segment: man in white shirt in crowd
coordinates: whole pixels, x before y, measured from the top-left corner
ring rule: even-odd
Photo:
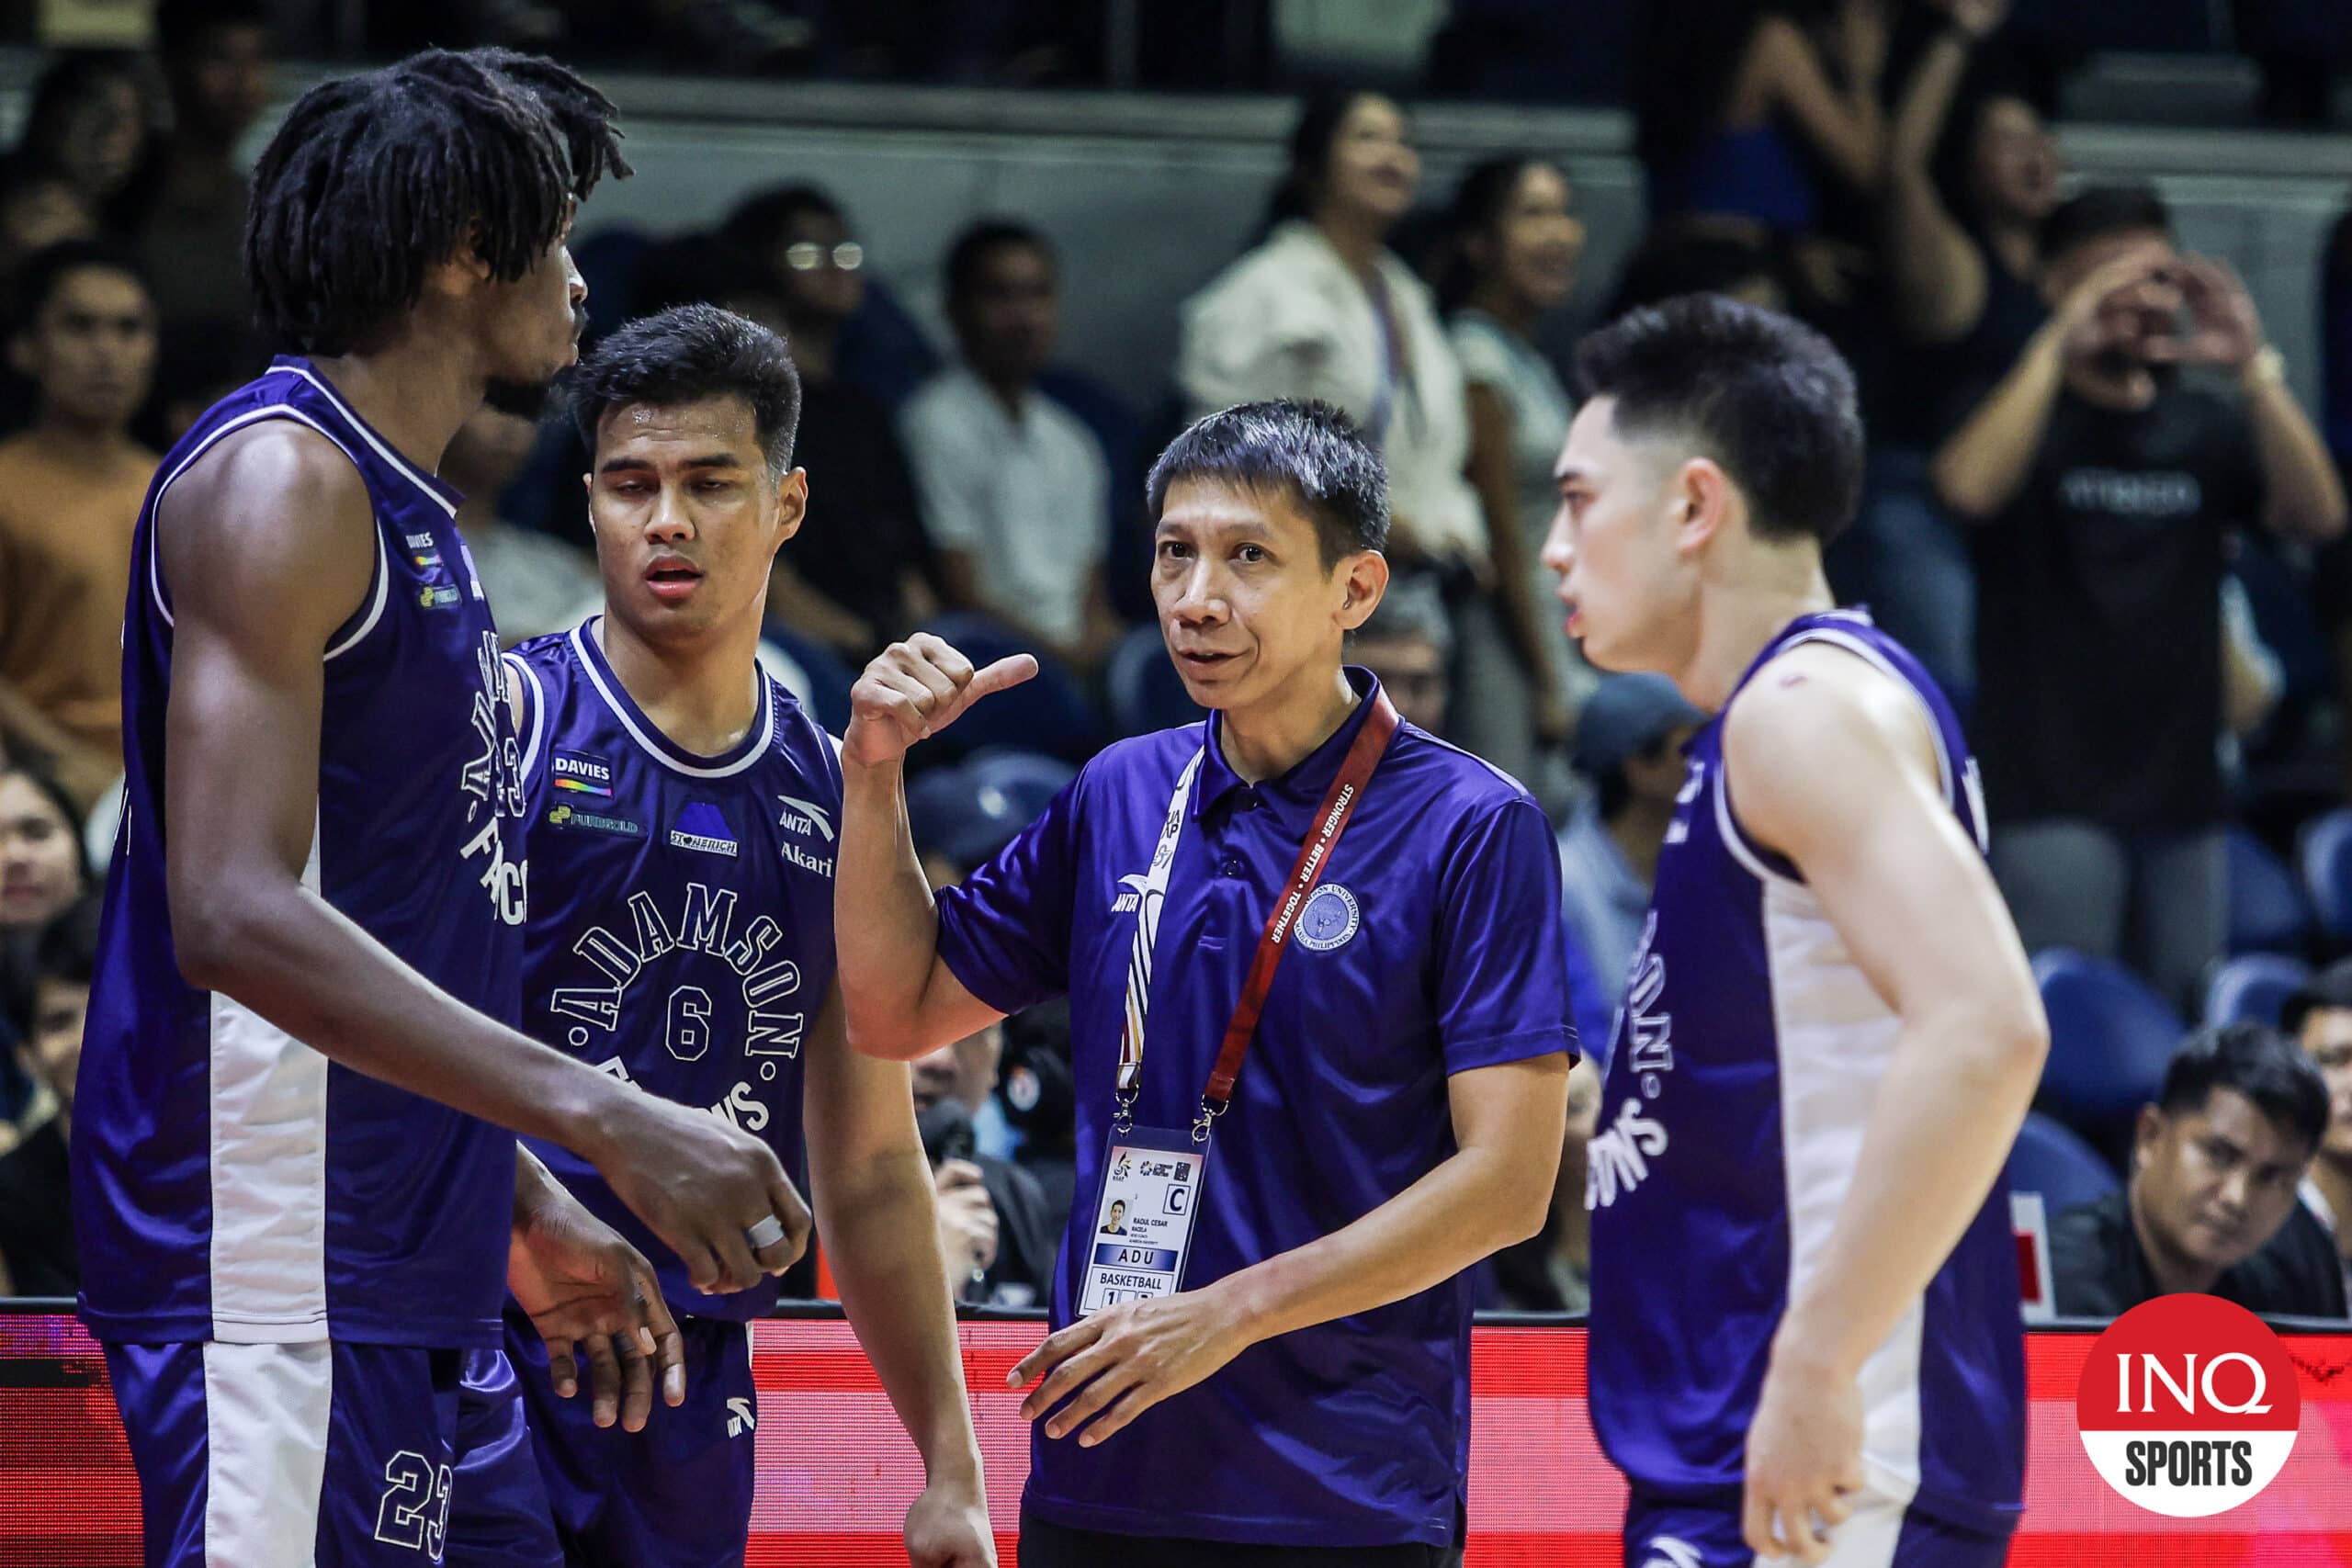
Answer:
[[[953,606],[987,613],[1066,664],[1087,670],[1102,658],[1120,631],[1102,577],[1109,514],[1109,468],[1098,442],[1075,415],[1037,390],[1035,380],[1051,358],[1057,330],[1058,299],[1056,258],[1044,235],[1022,224],[990,220],[968,228],[951,247],[946,265],[947,311],[958,341],[962,362],[926,383],[900,413],[901,433],[939,563],[944,594]]]

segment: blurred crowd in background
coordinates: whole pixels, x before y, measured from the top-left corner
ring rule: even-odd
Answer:
[[[1572,295],[1616,312],[1694,289],[1736,294],[1820,324],[1856,363],[1873,442],[1868,493],[1830,561],[1837,588],[1913,646],[1972,719],[1998,876],[2042,976],[2056,1047],[2012,1183],[2063,1211],[2061,1280],[2141,1270],[2162,1289],[2229,1287],[2267,1310],[2342,1312],[2352,1228],[2352,975],[2321,966],[2352,948],[2351,558],[2339,464],[2352,457],[2352,216],[2308,266],[2323,301],[2325,406],[2304,410],[2230,259],[2186,252],[2155,190],[2072,180],[2050,125],[2070,72],[2091,47],[2236,49],[2257,74],[2249,117],[2277,126],[2324,125],[2352,43],[2352,10],[2321,0],[2091,7],[2067,0],[1393,0],[1349,30],[1314,4],[1151,6],[1047,0],[944,7],[697,0],[339,6],[163,0],[150,49],[62,52],[44,63],[0,180],[0,1292],[71,1292],[64,1169],[80,1021],[121,757],[119,635],[133,523],[160,454],[210,402],[267,365],[242,302],[243,147],[281,94],[277,62],[491,40],[644,67],[973,85],[1268,89],[1328,31],[1355,75],[1307,84],[1255,240],[1188,299],[1160,398],[1140,405],[1066,363],[1057,241],[1015,211],[972,223],[940,258],[869,253],[854,188],[767,187],[685,232],[581,225],[594,333],[670,304],[715,301],[787,334],[806,394],[794,461],[811,475],[811,519],[775,567],[764,659],[832,730],[865,660],[921,626],[982,661],[1025,649],[1046,668],[922,750],[910,805],[928,870],[953,881],[997,851],[1109,739],[1196,719],[1150,622],[1141,472],[1184,421],[1253,398],[1317,397],[1346,410],[1385,453],[1396,585],[1354,647],[1408,717],[1525,782],[1558,826],[1580,1032],[1601,1054],[1700,715],[1658,677],[1604,675],[1580,659],[1537,557],[1555,508],[1552,468],[1577,401],[1552,349]],[[1019,1306],[1040,1299],[1072,1183],[1067,1015],[1021,1014],[917,1065],[915,1083],[951,1271],[967,1299]],[[572,626],[599,604],[571,431],[481,412],[441,463],[503,637]],[[1422,181],[1412,107],[1420,96],[1623,102],[1645,184],[1646,225],[1618,276],[1578,295],[1588,222],[1566,169],[1541,148],[1484,160],[1442,190]],[[1584,1304],[1584,1139],[1599,1096],[1584,1067],[1552,1227],[1489,1266],[1488,1305],[1572,1312]],[[917,265],[944,277],[946,340],[934,336],[891,283]]]

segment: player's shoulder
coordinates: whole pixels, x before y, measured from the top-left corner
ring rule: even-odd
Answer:
[[[542,634],[519,642],[505,650],[504,656],[507,660],[528,666],[541,673],[571,668],[576,658],[572,646],[572,630],[563,630]]]
[[[831,797],[838,799],[842,789],[839,739],[826,729],[820,719],[782,680],[763,671],[763,677],[775,716],[774,730],[767,748],[772,761],[801,775]]]
[[[1919,693],[1905,676],[1888,663],[1840,643],[1816,640],[1796,643],[1768,659],[1733,696],[1723,716],[1726,750],[1747,751],[1766,750],[1803,756],[1810,745],[1824,742],[1867,744],[1872,737],[1900,743],[1916,733],[1924,717]]]

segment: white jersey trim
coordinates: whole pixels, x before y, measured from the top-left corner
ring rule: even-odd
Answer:
[[[325,1279],[328,1059],[234,999],[217,992],[209,995],[209,1287],[213,1340],[235,1343],[279,1343],[325,1339],[329,1332]],[[301,884],[315,892],[320,885],[320,832],[314,807],[312,840]]]
[[[453,519],[458,508],[416,471],[408,461],[375,435],[368,426],[327,382],[298,366],[274,366],[265,374],[287,374],[296,376],[316,389],[347,421],[370,449],[397,470]]]
[[[765,756],[774,744],[776,704],[770,679],[763,670],[754,669],[756,694],[760,708],[760,731],[757,740],[737,761],[717,767],[691,764],[676,759],[638,724],[626,703],[602,677],[595,656],[585,645],[590,622],[584,621],[571,633],[576,660],[610,713],[642,751],[672,772],[689,777],[713,779],[731,777],[745,772]]]
[[[509,653],[502,655],[503,661],[523,679],[527,694],[525,705],[528,710],[527,736],[523,744],[519,771],[526,783],[532,775],[545,730],[545,717],[548,705],[544,688],[536,672],[526,661]]]
[[[250,1568],[256,1564],[313,1564],[315,1558],[333,1406],[333,1344],[323,1339],[300,1345],[209,1343],[202,1346],[206,1440],[206,1489],[201,1562],[205,1568]]]
[[[377,537],[377,561],[375,570],[375,592],[367,614],[358,626],[341,640],[328,648],[323,656],[324,660],[332,661],[358,644],[379,622],[388,599],[390,565],[384,536],[384,529],[379,521],[375,527]]]

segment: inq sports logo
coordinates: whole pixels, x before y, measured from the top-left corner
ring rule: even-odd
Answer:
[[[2276,1478],[2292,1452],[2301,1415],[2297,1369],[2276,1336],[2252,1312],[2209,1295],[2174,1293],[2143,1303],[2117,1318],[2095,1343],[2077,1385],[2077,1418],[2085,1448],[2099,1473],[2125,1498],[2154,1512],[2174,1517],[2200,1517],[2221,1513],[2250,1501]]]

